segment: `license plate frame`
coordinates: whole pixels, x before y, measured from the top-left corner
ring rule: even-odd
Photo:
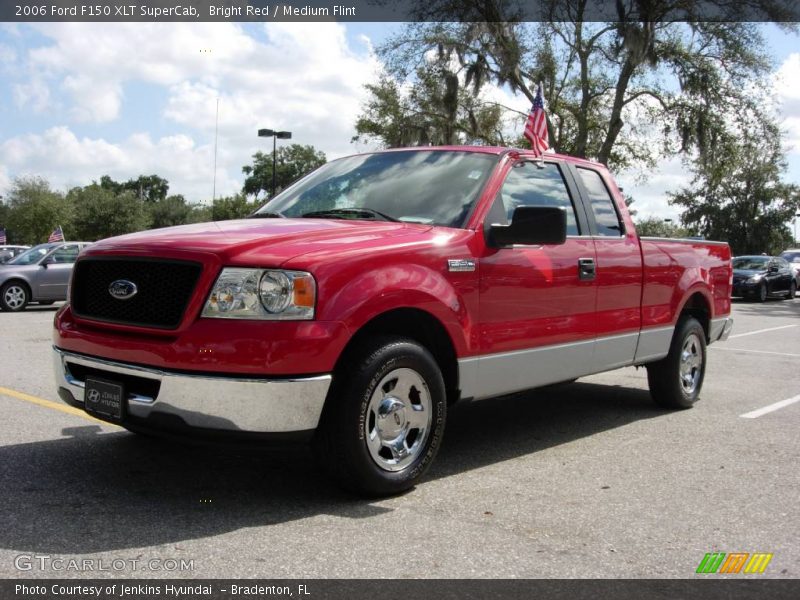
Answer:
[[[126,410],[126,395],[123,383],[93,376],[86,376],[84,391],[84,409],[88,414],[101,419],[118,423],[123,421]]]

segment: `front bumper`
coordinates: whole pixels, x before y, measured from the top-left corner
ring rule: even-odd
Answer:
[[[316,429],[332,377],[328,375],[291,378],[260,379],[247,377],[181,373],[110,361],[65,351],[54,346],[54,368],[59,394],[65,402],[82,408],[86,374],[124,383],[126,390],[126,416],[134,425],[159,430],[161,424],[177,425],[181,431],[190,433],[194,429],[205,432],[256,433],[279,433],[305,432]]]

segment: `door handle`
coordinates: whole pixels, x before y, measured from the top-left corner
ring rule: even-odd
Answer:
[[[578,261],[579,275],[579,279],[588,281],[590,280],[594,280],[596,276],[596,265],[593,258],[579,258]]]

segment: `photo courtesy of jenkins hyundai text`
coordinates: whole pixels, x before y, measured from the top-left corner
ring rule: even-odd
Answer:
[[[700,398],[710,344],[727,338],[732,328],[730,251],[727,243],[639,238],[618,187],[604,166],[587,160],[498,147],[453,146],[380,151],[333,160],[287,188],[247,219],[181,226],[114,237],[88,246],[75,262],[68,303],[56,314],[53,356],[59,396],[66,402],[136,433],[195,439],[303,439],[311,442],[320,463],[344,488],[369,496],[394,495],[410,488],[425,475],[445,437],[448,408],[459,402],[474,402],[631,365],[646,367],[652,399],[664,408],[687,409]]]

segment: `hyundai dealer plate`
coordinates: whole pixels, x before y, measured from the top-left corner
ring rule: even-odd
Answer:
[[[87,412],[100,418],[119,422],[123,419],[125,398],[123,384],[87,376],[85,383],[84,407]]]

